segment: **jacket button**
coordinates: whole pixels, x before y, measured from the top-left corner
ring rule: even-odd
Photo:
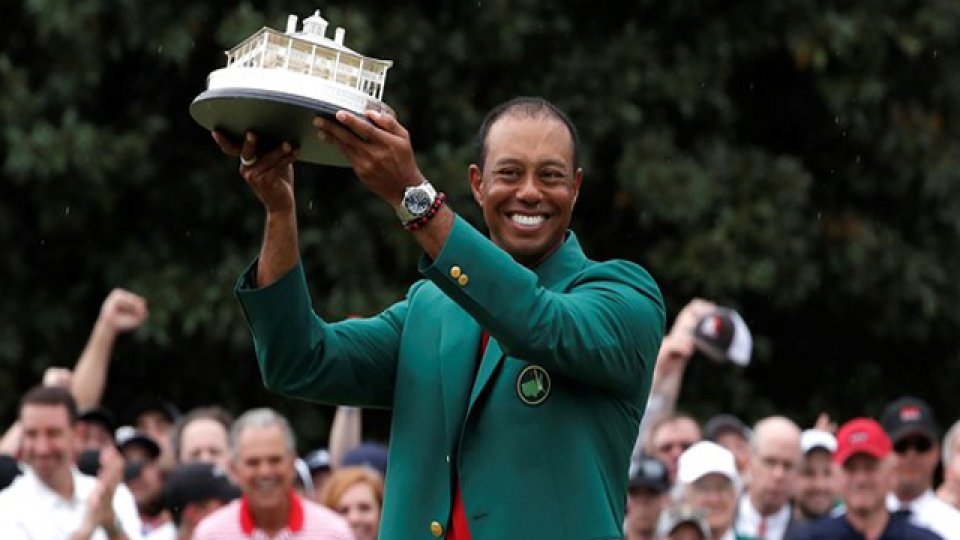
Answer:
[[[433,521],[430,525],[430,531],[433,536],[437,538],[441,537],[443,534],[443,528],[438,521]]]
[[[461,274],[458,279],[457,277],[457,282],[458,282],[460,286],[466,286],[469,281],[469,276],[465,274]]]
[[[455,265],[450,268],[450,276],[455,279],[459,278],[461,276],[462,272],[462,271],[461,267]]]

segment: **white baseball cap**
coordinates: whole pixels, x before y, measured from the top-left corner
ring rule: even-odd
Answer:
[[[730,479],[737,491],[740,486],[740,479],[733,454],[725,448],[711,441],[700,441],[693,445],[681,454],[678,461],[677,478],[678,485],[685,486],[690,484],[709,474],[714,473],[722,474]]]
[[[803,454],[807,454],[814,449],[821,448],[832,454],[837,450],[837,439],[830,433],[825,431],[813,429],[807,429],[801,433],[800,443]]]

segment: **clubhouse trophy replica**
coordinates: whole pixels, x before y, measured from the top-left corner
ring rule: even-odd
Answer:
[[[219,130],[240,141],[247,130],[257,133],[259,146],[270,146],[286,141],[299,147],[301,160],[319,164],[347,166],[347,161],[335,147],[320,140],[311,122],[318,115],[332,119],[337,110],[346,110],[358,115],[369,109],[394,112],[381,101],[388,71],[393,61],[366,57],[344,46],[345,29],[337,27],[332,40],[325,36],[328,24],[318,10],[303,22],[303,31],[297,31],[297,16],[289,15],[285,34],[265,26],[227,52],[227,66],[208,75],[207,89],[195,98],[190,107],[190,115],[207,130]]]

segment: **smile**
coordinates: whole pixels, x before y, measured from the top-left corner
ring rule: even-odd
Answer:
[[[527,227],[537,226],[543,223],[546,218],[544,215],[528,215],[516,213],[508,215],[513,222],[523,226],[529,226]]]

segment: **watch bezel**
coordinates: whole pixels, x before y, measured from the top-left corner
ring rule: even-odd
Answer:
[[[406,224],[427,214],[438,196],[438,191],[427,181],[418,185],[405,188],[403,197],[396,210],[398,216],[402,223]],[[422,203],[422,210],[420,207]]]

